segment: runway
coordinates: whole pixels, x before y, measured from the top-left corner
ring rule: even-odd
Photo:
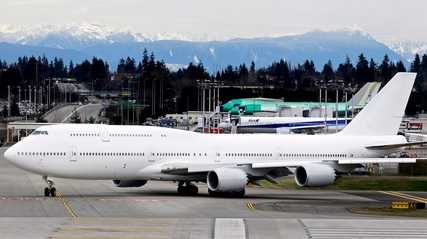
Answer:
[[[43,196],[44,183],[40,176],[28,173],[14,167],[0,157],[0,238],[355,238],[427,238],[427,220],[410,218],[353,214],[349,209],[361,207],[377,207],[389,205],[390,201],[403,200],[396,194],[388,194],[380,192],[347,192],[316,190],[279,190],[248,187],[246,198],[212,198],[207,196],[207,188],[204,184],[199,185],[200,192],[198,196],[178,196],[176,192],[176,184],[167,182],[150,182],[142,188],[123,189],[115,187],[111,181],[97,181],[54,179],[58,193],[57,198],[47,198]],[[420,198],[427,198],[427,193],[405,193]]]

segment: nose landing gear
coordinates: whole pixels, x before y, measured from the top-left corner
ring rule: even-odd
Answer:
[[[44,189],[44,193],[45,197],[50,197],[48,196],[55,197],[56,197],[56,188],[52,186],[54,186],[54,182],[53,181],[48,179],[47,176],[43,176],[43,179],[47,184],[49,186]]]

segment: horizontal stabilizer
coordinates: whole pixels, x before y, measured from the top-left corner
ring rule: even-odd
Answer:
[[[394,144],[378,145],[366,146],[367,149],[374,150],[386,150],[390,149],[401,148],[411,146],[427,144],[427,141],[422,141],[418,142],[411,142],[398,144]]]

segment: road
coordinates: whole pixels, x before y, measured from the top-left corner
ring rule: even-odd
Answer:
[[[280,190],[251,187],[247,189],[247,196],[243,198],[208,198],[206,186],[200,184],[200,194],[196,196],[178,196],[176,192],[176,184],[168,182],[150,182],[142,188],[117,188],[109,181],[99,181],[54,179],[58,193],[57,198],[47,198],[42,195],[45,185],[40,176],[29,173],[16,168],[0,157],[0,238],[374,238],[427,238],[427,220],[354,214],[348,210],[352,207],[376,207],[388,205],[392,200],[403,200],[396,195],[372,191],[366,192],[350,192],[315,190]],[[407,193],[422,198],[427,198],[427,193]]]
[[[69,123],[71,119],[74,112],[75,111],[77,111],[80,116],[80,117],[83,122],[90,119],[90,117],[93,117],[96,121],[99,117],[99,114],[101,110],[102,110],[104,106],[100,103],[94,103],[96,104],[76,105],[66,105],[56,110],[49,113],[45,118],[48,122],[53,123]]]
[[[91,104],[83,105],[76,107],[74,111],[73,111],[67,115],[62,119],[61,123],[69,123],[75,110],[76,111],[77,111],[83,123],[84,122],[88,120],[92,117],[96,120],[98,120],[100,111],[105,107],[101,104],[96,103],[98,104],[96,104]]]
[[[67,116],[72,113],[77,106],[75,105],[65,105],[51,112],[45,116],[45,118],[48,122],[53,123],[59,123]]]

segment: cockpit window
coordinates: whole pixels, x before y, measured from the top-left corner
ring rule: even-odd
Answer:
[[[33,135],[48,135],[48,131],[35,130],[32,134]]]

